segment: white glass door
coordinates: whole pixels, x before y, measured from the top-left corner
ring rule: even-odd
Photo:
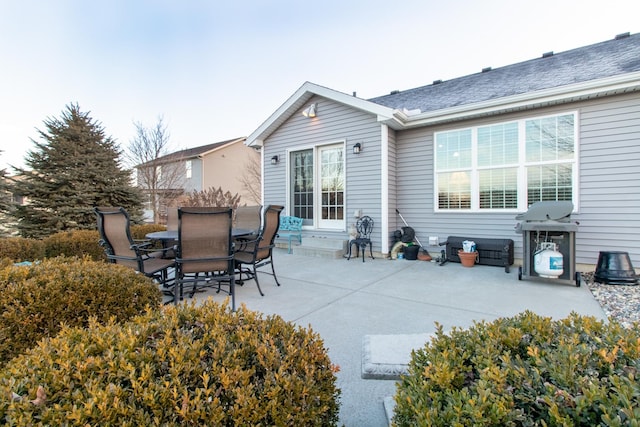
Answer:
[[[344,195],[345,181],[344,145],[340,145],[322,146],[317,148],[317,157],[318,185],[316,186],[320,191],[316,193],[317,201],[318,211],[318,228],[344,229],[345,223]]]

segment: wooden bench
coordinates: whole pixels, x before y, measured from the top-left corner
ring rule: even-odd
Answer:
[[[288,253],[291,253],[291,243],[293,238],[297,239],[299,244],[301,244],[302,234],[302,227],[303,219],[298,217],[292,216],[280,216],[280,223],[277,235],[277,237],[282,238],[288,238]]]

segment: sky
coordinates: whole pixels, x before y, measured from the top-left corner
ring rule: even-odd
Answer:
[[[173,151],[250,135],[306,81],[366,99],[429,84],[435,80],[446,80],[535,58],[550,50],[556,53],[615,38],[618,33],[640,33],[640,0],[481,0],[399,0],[395,2],[380,0],[93,0],[0,0],[0,169],[23,165],[26,152],[33,149],[32,140],[42,142],[38,133],[48,118],[60,118],[67,105],[76,104],[91,116],[124,151],[135,135],[135,122],[151,129],[161,116],[168,130]]]

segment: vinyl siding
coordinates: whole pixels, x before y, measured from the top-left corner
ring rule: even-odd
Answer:
[[[586,104],[581,110],[581,149],[580,156],[581,194],[579,220],[580,227],[576,237],[578,249],[578,257],[596,263],[600,251],[625,251],[629,253],[635,267],[640,267],[640,95],[628,95],[622,97],[606,98]]]
[[[399,131],[388,129],[388,206],[389,228],[383,236],[381,208],[382,180],[381,173],[381,126],[374,115],[317,96],[308,101],[318,103],[318,117],[312,120],[303,117],[298,110],[264,142],[264,204],[287,204],[287,150],[312,147],[319,144],[344,142],[346,158],[346,219],[345,230],[336,231],[305,228],[305,235],[347,237],[348,225],[354,222],[353,211],[359,209],[374,219],[374,252],[390,245],[391,233],[405,225],[395,211],[396,207],[416,233],[420,242],[427,245],[429,236],[437,236],[441,242],[451,235],[514,239],[517,259],[522,257],[522,235],[515,232],[516,213],[460,213],[434,212],[433,137],[435,132],[533,117],[577,111],[579,194],[573,219],[580,223],[576,237],[576,263],[595,265],[600,251],[628,251],[635,266],[640,267],[640,148],[640,94],[633,94],[605,97],[583,102],[526,110],[520,112],[429,127]],[[352,146],[357,142],[362,143],[362,153],[357,155],[352,154]],[[279,155],[281,162],[271,166],[272,155]],[[428,248],[437,251],[441,248]]]
[[[397,206],[424,245],[430,236],[438,236],[442,242],[450,235],[480,237],[512,238],[515,243],[516,257],[522,258],[522,236],[513,230],[517,222],[514,214],[433,212],[433,134],[438,131],[535,116],[578,110],[579,136],[579,199],[576,213],[571,217],[580,223],[576,238],[576,263],[595,264],[600,251],[628,251],[635,266],[640,268],[640,174],[640,94],[630,94],[574,104],[541,109],[498,117],[483,121],[476,120],[435,128],[425,128],[398,132],[397,157]]]
[[[303,108],[313,102],[317,103],[317,118],[311,119],[302,116],[301,111],[297,111],[264,142],[264,204],[281,204],[287,206],[283,215],[289,214],[286,180],[288,164],[287,157],[289,151],[326,144],[344,142],[345,147],[346,165],[345,213],[346,219],[344,230],[324,230],[305,226],[304,235],[341,237],[347,239],[349,225],[355,222],[353,215],[354,210],[360,209],[364,215],[372,216],[375,224],[372,237],[374,251],[379,251],[381,246],[381,202],[380,198],[381,186],[381,163],[380,125],[375,116],[317,96],[308,101]],[[357,155],[353,154],[352,146],[358,142],[362,144],[362,152]],[[278,155],[281,161],[276,165],[271,165],[270,160],[274,155]]]

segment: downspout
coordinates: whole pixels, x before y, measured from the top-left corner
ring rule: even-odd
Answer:
[[[387,124],[382,124],[381,128],[381,209],[381,251],[383,255],[389,254],[389,169],[389,130]]]

